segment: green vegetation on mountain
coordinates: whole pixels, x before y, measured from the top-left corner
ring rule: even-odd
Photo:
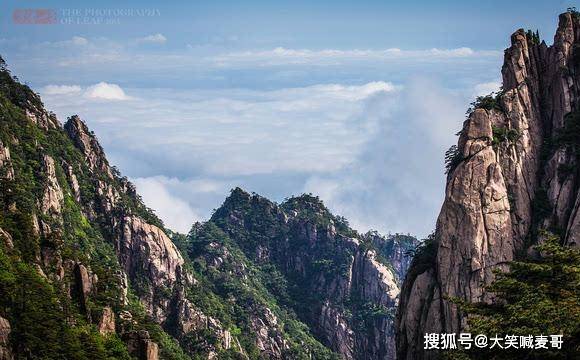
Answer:
[[[42,129],[28,118],[26,112],[40,111],[44,108],[41,99],[27,86],[19,83],[10,73],[2,60],[0,72],[0,141],[5,145],[10,145],[10,163],[14,177],[7,176],[7,167],[0,168],[0,228],[11,236],[14,247],[10,248],[0,240],[0,316],[7,318],[12,326],[10,339],[14,346],[16,358],[22,358],[42,354],[44,359],[130,359],[126,346],[117,334],[101,335],[96,329],[96,318],[104,306],[111,306],[116,312],[125,307],[119,301],[120,287],[118,275],[120,268],[104,219],[97,213],[92,221],[84,215],[82,207],[96,200],[95,180],[105,181],[116,187],[121,187],[126,179],[116,178],[112,180],[103,175],[90,173],[83,155],[74,145],[61,127]],[[98,279],[97,288],[84,305],[67,294],[67,288],[75,281],[71,273],[66,273],[63,279],[53,276],[62,265],[80,263],[87,265]],[[64,195],[60,217],[56,218],[42,213],[40,206],[47,181],[43,155],[55,159],[56,179]],[[156,216],[147,209],[139,198],[125,198],[121,203],[127,212],[148,213],[147,217],[161,223]],[[82,195],[80,204],[76,202],[65,174],[65,165],[74,167]],[[157,331],[152,333],[154,340],[161,344],[161,353],[166,352],[164,345],[172,343],[157,324]],[[153,327],[153,322],[145,317],[136,327]],[[170,355],[175,350],[169,350],[167,358],[178,358]],[[54,115],[48,114],[50,121],[56,121]],[[41,224],[37,226],[35,218],[41,219]]]
[[[491,110],[504,111],[501,102],[501,98],[505,92],[501,89],[500,91],[491,93],[486,95],[477,96],[475,101],[472,102],[466,113],[469,117],[476,109],[482,109],[490,111]]]
[[[208,222],[195,224],[187,235],[170,232],[139,196],[132,184],[108,163],[94,135],[78,117],[72,116],[63,128],[54,115],[45,111],[39,96],[12,76],[0,58],[0,294],[0,322],[9,333],[8,343],[0,342],[0,354],[9,350],[16,359],[38,358],[55,359],[208,359],[338,359],[342,356],[380,358],[394,354],[393,321],[398,285],[408,265],[403,255],[415,245],[411,236],[382,237],[377,233],[357,234],[343,217],[333,215],[317,197],[308,194],[290,198],[279,205],[236,187]]]
[[[371,338],[383,336],[376,333],[377,329],[394,320],[394,304],[379,303],[357,283],[360,272],[373,271],[364,264],[370,257],[392,274],[392,286],[396,286],[398,272],[394,268],[395,259],[390,256],[398,253],[399,268],[406,272],[405,253],[416,245],[413,237],[400,235],[384,238],[376,233],[362,235],[353,230],[344,218],[331,214],[318,197],[307,194],[287,199],[279,205],[255,194],[248,194],[237,187],[220,208],[216,210],[208,224],[215,224],[241,251],[244,257],[252,263],[246,270],[256,271],[254,278],[259,280],[275,302],[269,302],[269,308],[274,309],[278,307],[310,327],[313,334],[327,345],[333,341],[319,324],[325,317],[324,311],[336,311],[346,326],[350,326],[357,335]],[[199,249],[189,253],[208,253]]]
[[[292,359],[308,359],[311,355],[318,359],[333,359],[338,358],[310,334],[308,327],[298,320],[295,313],[281,306],[288,296],[284,278],[275,267],[267,265],[259,266],[249,260],[236,242],[232,241],[228,235],[212,222],[195,225],[185,240],[186,249],[197,278],[201,283],[199,287],[209,292],[191,292],[190,299],[208,313],[219,318],[226,327],[238,334],[238,338],[252,359],[259,357],[259,350],[254,346],[256,333],[251,324],[252,318],[271,311],[276,318],[277,329],[290,348],[287,353]]]
[[[558,237],[552,234],[543,232],[544,242],[535,247],[537,254],[524,260],[510,262],[508,272],[497,271],[497,278],[485,289],[496,296],[492,303],[469,303],[458,301],[462,310],[469,314],[468,320],[470,332],[474,334],[485,334],[489,337],[499,334],[502,338],[506,335],[526,336],[531,335],[563,335],[562,350],[550,349],[506,349],[499,351],[487,348],[476,348],[456,354],[451,353],[450,358],[487,359],[572,359],[580,357],[580,250],[561,245]]]

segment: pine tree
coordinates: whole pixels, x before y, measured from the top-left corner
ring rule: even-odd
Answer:
[[[580,359],[580,250],[561,245],[558,236],[545,232],[540,233],[545,239],[544,243],[536,247],[539,255],[535,258],[529,258],[523,261],[514,261],[509,264],[510,272],[497,272],[496,280],[486,289],[497,297],[492,303],[468,303],[453,299],[468,316],[469,331],[473,334],[484,334],[488,337],[498,335],[563,335],[563,345],[561,350],[551,349],[547,350],[529,349],[474,349],[461,353],[449,353],[448,357],[456,359]]]

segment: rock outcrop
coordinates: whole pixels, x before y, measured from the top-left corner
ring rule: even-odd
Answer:
[[[139,331],[137,332],[130,332],[125,335],[125,340],[127,341],[129,353],[136,357],[140,360],[159,360],[159,352],[158,345],[152,341],[148,332],[146,331]]]
[[[84,154],[90,168],[94,171],[99,171],[112,179],[113,175],[103,150],[101,146],[97,140],[80,117],[75,115],[69,118],[69,120],[65,123],[64,128],[67,133],[74,143],[81,151]]]
[[[0,141],[0,178],[5,178],[9,180],[13,179],[14,175],[13,166],[12,168],[10,152],[9,148]]]
[[[277,318],[269,308],[263,308],[262,314],[255,314],[250,318],[251,327],[256,335],[256,346],[264,356],[270,359],[284,359],[288,347],[281,333],[280,325],[278,322]]]
[[[412,258],[411,254],[419,244],[416,238],[410,235],[397,234],[385,236],[380,235],[375,231],[364,233],[364,238],[371,242],[371,243],[377,250],[378,255],[384,258],[390,265],[393,269],[398,281],[402,282],[410,265]]]
[[[437,358],[437,353],[423,351],[423,334],[428,333],[454,333],[466,328],[466,320],[448,298],[458,298],[473,302],[490,300],[483,288],[494,279],[493,270],[501,268],[541,239],[539,229],[546,229],[562,235],[568,244],[575,245],[579,236],[577,206],[579,202],[576,142],[579,134],[570,134],[567,126],[574,123],[578,114],[580,75],[580,20],[576,11],[561,14],[553,46],[548,46],[531,33],[518,30],[511,36],[511,45],[506,51],[502,70],[503,90],[491,104],[476,106],[465,122],[458,141],[456,159],[448,174],[444,203],[437,221],[435,237],[425,252],[414,260],[403,287],[397,322],[399,359]],[[572,136],[572,140],[566,140],[562,133]]]
[[[73,272],[74,276],[74,292],[77,299],[78,299],[81,310],[83,312],[88,316],[90,316],[87,305],[93,288],[93,279],[88,270],[83,264],[78,263],[75,264]]]
[[[113,334],[116,332],[115,315],[111,307],[107,307],[109,306],[103,308],[100,321],[99,320],[98,327],[99,333],[103,335]]]
[[[11,326],[7,319],[0,316],[0,360],[12,360],[13,356],[10,349],[9,338],[11,330]]]
[[[144,276],[150,285],[143,293],[141,298],[149,313],[160,323],[164,322],[170,312],[168,308],[170,301],[157,293],[171,291],[177,282],[182,278],[184,260],[176,247],[162,230],[155,226],[147,223],[138,217],[125,216],[120,224],[121,234],[116,245],[121,264],[131,280]]]
[[[0,229],[0,240],[1,238],[3,242],[7,249],[13,249],[14,246],[12,236],[1,228]]]
[[[64,197],[61,187],[56,176],[56,172],[54,159],[46,154],[43,158],[44,172],[46,178],[45,183],[45,189],[40,208],[43,214],[54,217],[60,216],[62,204]]]

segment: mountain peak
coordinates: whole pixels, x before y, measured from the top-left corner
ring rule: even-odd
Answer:
[[[230,190],[230,195],[226,198],[226,202],[229,199],[250,199],[252,195],[251,194],[240,187],[236,187]]]
[[[309,210],[318,212],[331,213],[320,198],[311,194],[301,194],[303,195],[295,196],[291,197],[284,202],[281,206],[286,210],[294,210],[298,211],[303,210]]]
[[[94,171],[96,170],[104,172],[109,178],[113,178],[112,172],[104,152],[95,135],[78,115],[70,116],[64,126],[66,132],[75,145],[85,156],[88,162],[90,168]]]

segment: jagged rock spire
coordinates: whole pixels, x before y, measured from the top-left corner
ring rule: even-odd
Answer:
[[[493,280],[493,269],[502,268],[521,251],[525,251],[537,238],[537,229],[566,229],[565,237],[570,244],[575,243],[580,236],[580,217],[577,210],[580,199],[575,183],[578,175],[574,172],[563,177],[560,173],[561,165],[575,167],[578,157],[555,141],[564,125],[566,114],[578,109],[580,77],[580,20],[575,13],[568,12],[561,15],[553,46],[548,46],[520,29],[511,36],[511,45],[506,51],[502,69],[503,91],[498,98],[496,107],[475,109],[465,122],[458,143],[462,161],[450,172],[447,180],[445,200],[437,222],[435,253],[428,258],[414,261],[403,287],[397,322],[397,342],[399,359],[426,359],[438,357],[436,352],[423,352],[422,343],[424,333],[449,333],[458,332],[465,328],[466,321],[448,299],[455,297],[469,301],[486,301],[490,298],[483,288]],[[536,201],[546,201],[552,213],[540,213]]]

